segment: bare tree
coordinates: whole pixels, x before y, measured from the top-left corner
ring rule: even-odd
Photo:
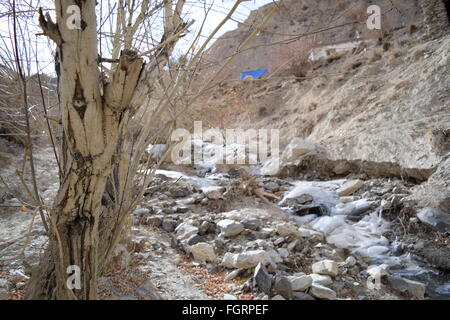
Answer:
[[[99,32],[95,1],[55,0],[56,22],[52,20],[50,15],[40,10],[39,22],[44,34],[57,45],[57,59],[59,107],[62,132],[62,144],[59,149],[61,171],[60,188],[52,207],[48,209],[49,245],[30,281],[27,292],[27,299],[97,299],[97,279],[105,269],[116,245],[126,233],[127,220],[139,201],[145,187],[151,178],[147,164],[140,161],[145,148],[152,139],[151,128],[160,113],[174,98],[181,82],[187,78],[188,71],[182,72],[172,82],[166,95],[152,115],[153,120],[143,129],[138,137],[127,139],[127,129],[132,118],[148,98],[152,84],[157,80],[152,72],[156,66],[167,63],[176,44],[192,23],[183,21],[182,16],[185,0],[142,1],[119,0],[116,5],[107,7],[115,17],[115,31],[112,35],[112,58],[101,57],[98,52]],[[164,10],[164,24],[162,37],[157,45],[141,54],[133,49],[139,31],[149,17],[160,9]],[[81,290],[72,290],[66,286],[68,266],[77,265],[81,271]],[[194,65],[201,57],[201,53],[220,28],[239,6],[239,0],[190,61]],[[74,10],[79,10],[79,28],[73,28],[69,19],[73,19]],[[101,72],[101,62],[113,63],[107,72]],[[150,57],[150,62],[145,63],[143,56]],[[140,38],[141,43],[148,40]]]

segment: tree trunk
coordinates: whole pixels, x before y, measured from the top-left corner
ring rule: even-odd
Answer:
[[[99,76],[97,45],[96,1],[83,1],[55,0],[57,24],[53,23],[49,16],[45,17],[41,14],[40,23],[45,33],[57,43],[59,52],[59,87],[60,109],[63,131],[63,144],[61,149],[62,177],[57,197],[50,212],[51,230],[49,237],[50,244],[40,263],[39,267],[32,275],[27,293],[28,299],[97,299],[97,278],[105,264],[112,245],[107,241],[117,238],[121,231],[117,221],[123,221],[120,209],[111,210],[104,195],[106,186],[112,174],[121,174],[120,163],[126,160],[121,154],[125,130],[131,113],[131,100],[144,65],[143,61],[133,51],[127,50],[122,52],[110,83],[102,83]],[[81,269],[81,289],[70,289],[65,285],[68,277],[67,268],[74,265]],[[65,21],[72,16],[67,8],[72,5],[76,5],[80,8],[81,18],[81,29],[71,29]],[[118,182],[110,181],[115,187],[122,188]]]

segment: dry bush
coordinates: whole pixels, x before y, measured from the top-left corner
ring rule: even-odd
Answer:
[[[309,56],[313,48],[317,47],[316,43],[312,38],[306,37],[308,38],[301,38],[278,46],[273,49],[271,67],[272,73],[280,72],[283,75],[292,75],[298,78],[304,78],[312,68],[312,64],[309,60]]]
[[[18,76],[17,72],[3,65],[0,65],[0,137],[4,137],[11,141],[25,145],[25,137],[27,129],[24,115],[23,96],[23,89]],[[26,78],[28,90],[28,108],[30,115],[30,122],[31,136],[34,138],[42,136],[45,129],[44,123],[45,119],[43,111],[41,93],[38,83],[37,74]],[[55,84],[52,78],[44,75],[40,75],[42,84],[44,88],[43,90],[44,98],[48,105],[50,108],[54,97],[54,88]]]

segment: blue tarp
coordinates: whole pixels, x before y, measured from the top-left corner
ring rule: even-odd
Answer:
[[[244,72],[241,73],[241,80],[243,80],[247,78],[247,77],[251,77],[254,79],[258,79],[264,75],[264,74],[268,73],[268,70],[266,69],[260,69],[256,70]]]

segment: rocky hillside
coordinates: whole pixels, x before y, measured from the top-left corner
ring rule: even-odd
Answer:
[[[383,13],[381,31],[365,31],[366,23],[348,23],[354,21],[365,21],[364,11],[369,1],[359,1],[355,7],[347,1],[321,1],[318,6],[311,1],[285,1],[285,3],[250,45],[255,48],[238,55],[233,62],[225,80],[203,103],[202,107],[209,111],[211,123],[220,117],[220,124],[245,128],[277,128],[281,130],[281,144],[284,148],[295,137],[315,143],[322,152],[312,161],[305,160],[295,163],[296,170],[317,171],[319,175],[340,176],[353,172],[373,176],[394,176],[413,180],[417,183],[428,181],[418,187],[416,198],[422,207],[429,206],[447,208],[450,192],[448,168],[450,145],[450,81],[448,77],[450,65],[449,57],[450,41],[448,18],[445,1],[414,1],[414,5],[398,0],[393,7],[391,1],[379,1]],[[244,40],[274,5],[269,4],[256,11],[236,30],[224,35],[210,50],[210,60],[219,61],[233,52]],[[303,52],[346,41],[359,41],[354,47],[342,52],[332,52],[325,58],[311,62]],[[268,67],[269,75],[258,81],[234,81],[239,75],[239,71]],[[326,29],[331,29],[308,37],[298,46],[286,45],[262,46],[291,38],[293,34]],[[289,56],[294,58],[284,66],[277,61],[285,50],[289,46]],[[296,61],[296,53],[301,58],[308,61]],[[269,69],[277,64],[280,69]]]

